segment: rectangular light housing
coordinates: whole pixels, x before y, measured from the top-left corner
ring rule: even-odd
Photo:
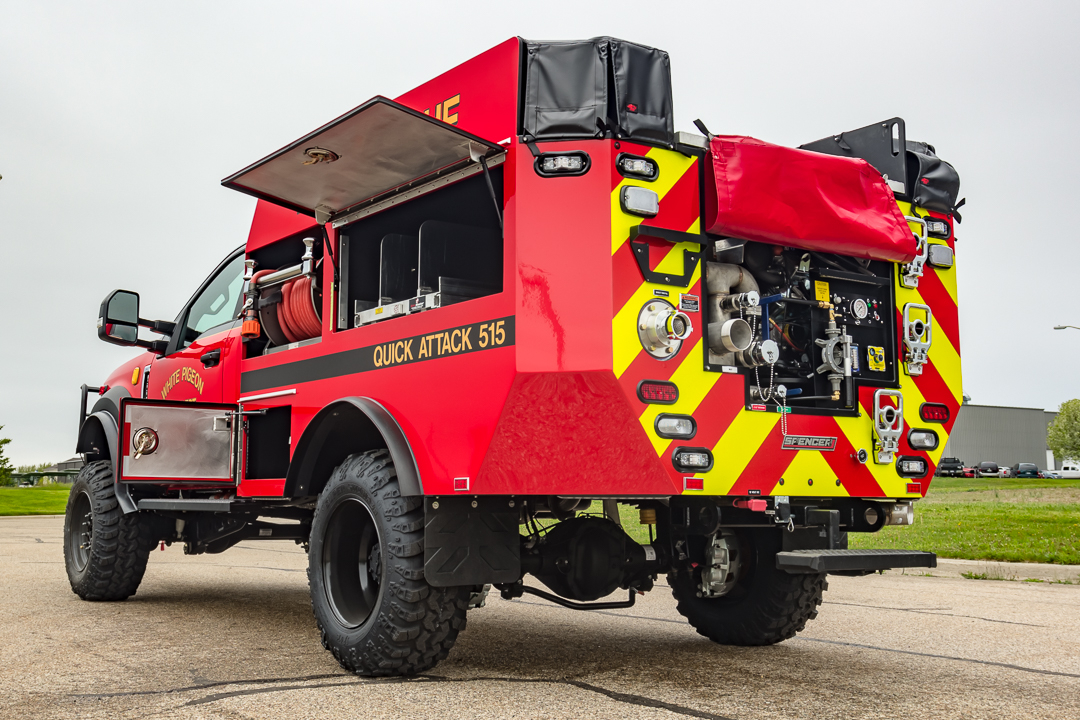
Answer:
[[[672,462],[677,470],[695,472],[705,472],[712,468],[713,462],[712,452],[705,448],[693,448],[681,447],[676,449],[672,455]]]
[[[928,249],[928,262],[935,267],[950,268],[954,265],[954,254],[952,248],[946,245],[931,244]]]
[[[620,195],[622,208],[624,212],[644,217],[653,217],[659,213],[659,201],[658,194],[651,189],[634,186],[624,186]]]
[[[617,159],[616,164],[621,174],[625,176],[636,177],[651,181],[658,177],[658,167],[655,162],[647,158],[626,154],[621,154]]]

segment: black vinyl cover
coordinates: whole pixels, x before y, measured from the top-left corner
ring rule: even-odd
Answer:
[[[664,51],[609,37],[601,37],[583,41],[547,42],[525,41],[524,82],[525,91],[521,111],[522,134],[537,140],[602,137],[604,126],[613,131],[616,137],[669,146],[673,145],[674,137],[669,55]]]
[[[888,181],[894,181],[896,185],[889,183],[893,190],[902,194],[910,191],[909,179],[907,176],[905,154],[906,128],[903,118],[897,117],[799,146],[800,149],[838,156],[858,158],[868,161]]]
[[[911,197],[916,206],[960,217],[957,212],[960,181],[958,173],[952,165],[938,157],[933,146],[923,142],[910,141],[906,143],[907,170]]]

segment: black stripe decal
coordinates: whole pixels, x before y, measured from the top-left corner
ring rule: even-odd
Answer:
[[[287,362],[271,367],[241,373],[241,395],[289,385],[332,378],[346,375],[514,345],[515,341],[514,315],[503,318],[460,326],[434,332],[293,362]]]

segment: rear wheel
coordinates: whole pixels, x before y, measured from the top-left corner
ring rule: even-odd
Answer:
[[[350,456],[335,472],[319,499],[311,531],[308,573],[312,606],[324,645],[346,670],[369,676],[413,674],[427,670],[446,657],[465,624],[472,587],[439,588],[430,586],[424,578],[423,547],[424,518],[423,498],[401,497],[393,463],[385,449]]]
[[[64,539],[65,564],[72,590],[84,600],[99,601],[123,600],[135,593],[143,577],[150,552],[156,540],[150,523],[138,513],[124,514],[115,495],[115,486],[110,460],[91,462],[80,471],[70,493],[65,516]]]
[[[750,646],[774,644],[793,637],[804,628],[809,620],[816,618],[827,583],[826,574],[792,574],[775,568],[775,558],[781,547],[780,532],[769,529],[739,533],[740,572],[734,586],[727,594],[717,598],[699,597],[700,568],[681,568],[667,576],[677,603],[677,609],[699,633],[720,644]]]

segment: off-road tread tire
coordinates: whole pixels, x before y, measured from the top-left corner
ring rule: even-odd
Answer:
[[[424,574],[424,518],[423,497],[402,497],[393,464],[386,449],[351,455],[336,469],[322,494],[313,519],[308,575],[313,610],[323,645],[346,670],[364,676],[412,675],[428,670],[447,657],[459,634],[465,627],[471,587],[433,587],[426,582]],[[383,548],[383,579],[378,604],[358,633],[345,633],[327,603],[321,581],[322,537],[315,534],[324,530],[321,520],[334,510],[333,500],[344,486],[361,498],[379,527]],[[349,643],[345,634],[352,634],[355,640]]]
[[[124,514],[115,495],[115,484],[110,460],[90,462],[81,469],[72,487],[65,514],[64,535],[65,564],[72,589],[81,599],[89,601],[116,601],[123,600],[135,594],[143,578],[150,553],[156,542],[152,524],[137,513]],[[84,570],[79,572],[69,554],[67,538],[72,529],[72,506],[79,495],[85,491],[89,494],[93,516],[93,528],[89,560]]]
[[[753,572],[745,587],[745,593],[736,599],[724,597],[713,599],[696,597],[696,583],[687,569],[667,577],[677,604],[677,609],[700,634],[720,644],[740,646],[755,646],[770,645],[792,638],[804,629],[807,622],[817,617],[824,593],[828,586],[826,573],[793,574],[775,568],[775,554],[779,548],[767,541],[774,539],[763,533],[754,533],[754,539],[760,543],[755,553]]]

